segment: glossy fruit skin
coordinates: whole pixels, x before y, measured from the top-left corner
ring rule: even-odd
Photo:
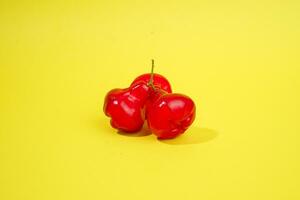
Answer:
[[[155,88],[150,87],[148,93],[148,97],[145,103],[145,108],[144,106],[145,114],[145,119],[147,119],[147,116],[149,112],[150,109],[151,111],[152,107],[157,100],[162,96],[169,93],[167,93],[167,92],[157,87]]]
[[[149,88],[145,83],[140,83],[125,89],[114,89],[108,92],[105,98],[103,110],[107,117],[111,117],[111,126],[116,129],[123,132],[131,133],[139,131],[142,127],[144,123],[144,111],[143,109],[147,99],[148,99],[148,94]]]
[[[147,120],[149,129],[160,139],[169,139],[174,138],[183,133],[184,133],[193,122],[195,118],[196,108],[194,103],[190,97],[180,94],[164,94],[159,97],[149,109],[147,109]]]
[[[171,86],[168,80],[163,76],[159,74],[154,73],[153,76],[153,85],[157,88],[161,89],[168,93],[172,93],[172,91]],[[150,80],[151,76],[151,73],[147,73],[139,76],[132,82],[131,86],[132,86],[136,84],[143,83],[148,84]]]

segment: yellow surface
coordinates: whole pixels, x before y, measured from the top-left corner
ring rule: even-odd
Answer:
[[[245,200],[300,200],[299,184],[300,176],[299,146],[300,80],[300,5],[299,1],[158,1],[52,1],[1,1],[0,6],[0,163],[0,200],[109,199],[148,200],[160,199]],[[136,76],[150,71],[150,58],[156,59],[156,72],[167,76],[176,92],[184,93],[192,97],[197,105],[197,118],[191,129],[182,137],[172,141],[160,142],[153,136],[130,137],[118,134],[109,125],[109,121],[102,113],[103,98],[107,91],[116,87],[127,87]]]

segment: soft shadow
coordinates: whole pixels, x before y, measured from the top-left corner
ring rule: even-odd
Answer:
[[[174,139],[166,140],[157,140],[163,143],[171,145],[180,145],[197,144],[207,142],[212,140],[218,136],[218,134],[215,130],[206,128],[202,128],[193,126],[191,126],[185,133],[178,137]],[[107,132],[112,132],[117,133],[122,136],[131,137],[143,137],[151,135],[151,133],[147,126],[147,123],[145,123],[141,131],[140,131],[136,133],[126,133],[118,131],[110,126],[110,118],[100,117],[93,120],[93,127],[99,129],[99,128],[104,131]],[[153,135],[153,139],[155,139],[154,137]]]
[[[218,136],[218,133],[214,130],[206,128],[203,128],[191,126],[186,132],[180,136],[174,139],[166,140],[159,140],[160,142],[171,145],[180,145],[197,144],[207,142],[212,140]]]
[[[151,133],[147,127],[147,126],[146,122],[143,127],[139,132],[133,133],[128,133],[119,131],[111,127],[110,123],[110,119],[108,118],[100,117],[93,122],[95,122],[94,125],[96,125],[97,128],[101,128],[101,130],[105,130],[107,132],[113,132],[123,136],[132,137],[141,137],[151,135]]]
[[[146,122],[143,127],[139,132],[135,133],[129,133],[118,131],[116,132],[119,134],[123,136],[134,137],[141,137],[151,135],[151,133],[149,129],[147,127]]]

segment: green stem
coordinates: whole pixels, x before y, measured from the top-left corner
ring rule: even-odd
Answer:
[[[156,89],[154,85],[154,59],[150,60],[152,61],[151,72],[150,79],[148,83],[148,85],[149,85],[155,90]]]

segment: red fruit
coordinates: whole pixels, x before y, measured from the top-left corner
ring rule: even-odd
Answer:
[[[149,88],[146,84],[140,83],[126,89],[116,89],[112,90],[106,95],[104,104],[103,109],[105,114],[109,117],[111,117],[111,126],[121,131],[130,133],[131,132],[136,132],[140,130],[143,126],[144,120],[143,108],[147,99],[148,95]]]
[[[168,93],[172,93],[171,85],[170,84],[168,80],[163,76],[159,74],[153,73],[153,86],[155,86],[155,87],[163,90]],[[141,83],[141,82],[147,84],[150,82],[151,77],[151,73],[147,73],[139,76],[132,82],[131,86]]]
[[[161,89],[157,88],[153,89],[155,88],[150,87],[148,93],[148,97],[145,103],[145,119],[147,119],[147,116],[148,110],[152,109],[152,107],[157,100],[163,95],[168,94],[167,92]]]
[[[139,76],[132,82],[131,86],[142,83],[147,84],[149,87],[148,98],[145,104],[145,108],[146,112],[144,113],[147,113],[147,109],[150,109],[151,106],[161,95],[169,93],[173,93],[172,92],[171,86],[168,80],[163,76],[159,74],[156,74],[152,71],[154,71],[154,61],[152,58],[152,64],[151,73],[144,74]]]
[[[195,114],[196,108],[194,102],[187,96],[180,94],[166,94],[160,96],[154,103],[151,107],[147,109],[147,118],[148,126],[152,132],[154,134],[160,139],[170,139],[175,137],[185,132],[188,128],[193,122],[195,118]]]

